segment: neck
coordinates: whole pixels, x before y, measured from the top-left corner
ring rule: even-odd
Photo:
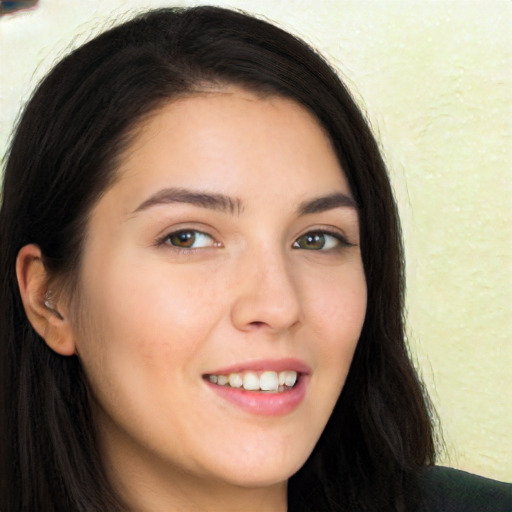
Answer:
[[[269,487],[253,488],[246,488],[227,485],[217,482],[199,481],[198,479],[180,475],[179,482],[173,476],[172,485],[168,480],[166,486],[160,485],[155,485],[155,481],[141,480],[137,477],[137,485],[130,486],[119,483],[119,490],[124,503],[128,504],[127,512],[167,512],[173,510],[184,512],[233,512],[286,512],[287,508],[286,483]]]

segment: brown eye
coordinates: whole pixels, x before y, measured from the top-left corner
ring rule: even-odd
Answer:
[[[312,232],[308,232],[297,239],[292,246],[295,249],[313,250],[317,251],[324,250],[324,251],[337,248],[341,246],[349,246],[350,244],[338,234],[331,234],[321,231],[316,231]]]
[[[308,233],[302,236],[295,242],[294,247],[296,248],[312,250],[320,250],[324,248],[325,244],[325,235],[322,233]]]
[[[169,234],[166,238],[166,243],[177,248],[187,249],[191,249],[214,246],[215,243],[211,236],[196,230],[182,230]]]

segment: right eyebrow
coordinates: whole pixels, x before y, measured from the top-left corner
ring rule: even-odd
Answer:
[[[243,204],[241,199],[232,197],[222,194],[191,190],[182,188],[166,188],[157,192],[141,203],[132,213],[136,213],[160,205],[176,203],[186,203],[208,209],[225,212],[232,214],[240,214],[243,209]]]
[[[299,210],[300,215],[319,213],[337,208],[352,208],[358,211],[358,206],[355,200],[345,193],[335,193],[320,197],[301,203]]]

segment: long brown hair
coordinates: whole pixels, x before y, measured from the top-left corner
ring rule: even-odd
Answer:
[[[435,450],[429,402],[408,355],[404,329],[404,274],[400,224],[386,169],[372,133],[348,91],[331,67],[304,42],[269,23],[241,13],[212,7],[164,9],[149,12],[101,34],[63,59],[40,84],[27,106],[14,135],[5,170],[0,217],[0,423],[0,508],[2,512],[119,510],[121,506],[104,474],[89,413],[86,380],[77,357],[62,357],[51,351],[30,325],[24,313],[15,274],[15,257],[25,243],[39,244],[49,273],[71,283],[77,276],[88,212],[115,177],[117,159],[129,142],[133,129],[146,115],[179,95],[190,94],[206,83],[236,84],[257,92],[289,97],[311,111],[328,132],[360,210],[361,248],[368,290],[366,318],[346,384],[325,430],[307,463],[289,482],[289,511],[371,511],[416,509],[416,476],[419,468],[434,461]]]

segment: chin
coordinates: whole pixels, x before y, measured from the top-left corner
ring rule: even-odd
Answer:
[[[292,468],[269,468],[266,470],[260,466],[256,468],[248,468],[241,470],[236,470],[229,474],[225,474],[224,481],[233,486],[244,488],[262,488],[284,485],[294,473],[295,473],[300,469],[301,465]]]
[[[268,452],[263,450],[254,457],[247,457],[245,453],[238,454],[238,457],[231,457],[225,464],[219,465],[212,469],[212,473],[218,475],[227,483],[238,487],[253,488],[277,486],[283,484],[303,466],[311,452],[304,453],[294,452],[285,457],[279,456],[277,451]]]

